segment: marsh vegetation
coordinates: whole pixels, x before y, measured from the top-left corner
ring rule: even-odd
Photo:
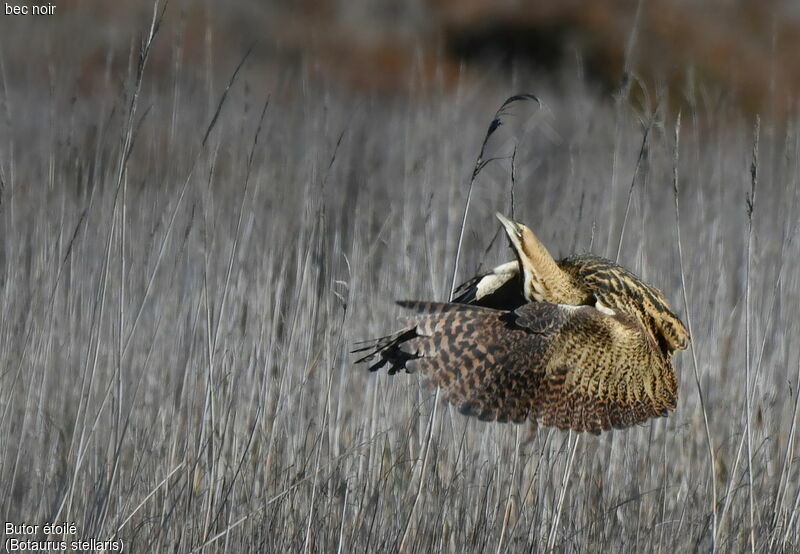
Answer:
[[[170,78],[153,77],[134,51],[127,72],[107,75],[119,94],[76,98],[73,81],[53,71],[48,89],[32,87],[30,74],[0,82],[0,461],[0,504],[4,520],[18,522],[75,522],[82,537],[121,538],[133,552],[386,551],[432,552],[603,551],[783,550],[798,545],[800,490],[796,429],[800,375],[797,238],[799,145],[796,119],[780,124],[742,116],[732,101],[687,93],[679,127],[675,100],[656,92],[631,103],[598,92],[570,69],[553,85],[522,72],[410,100],[406,96],[354,96],[289,72],[269,91],[248,82],[249,61],[223,68],[230,81],[189,78],[178,65]],[[488,152],[497,158],[475,180],[456,276],[461,280],[511,257],[492,214],[511,209],[510,145],[515,146],[514,211],[557,256],[586,250],[615,259],[661,289],[691,328],[693,346],[675,359],[680,378],[679,408],[671,417],[621,432],[585,437],[546,428],[480,423],[441,405],[432,419],[434,392],[420,387],[417,376],[372,375],[353,365],[352,343],[398,328],[396,298],[447,299],[470,177],[491,117],[506,97],[525,89],[536,93],[547,107],[512,116]]]

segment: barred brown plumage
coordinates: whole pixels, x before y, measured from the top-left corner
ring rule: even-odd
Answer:
[[[671,359],[674,351],[688,347],[689,336],[683,323],[670,309],[661,292],[613,262],[593,255],[578,255],[556,262],[528,228],[499,215],[518,260],[465,283],[454,303],[400,302],[418,313],[408,318],[409,327],[356,351],[368,353],[356,362],[372,361],[372,372],[388,364],[390,375],[402,370],[421,373],[425,382],[441,388],[444,398],[465,413],[484,420],[522,422],[527,420],[564,429],[597,433],[603,430],[628,427],[654,417],[666,416],[676,408],[678,383]]]

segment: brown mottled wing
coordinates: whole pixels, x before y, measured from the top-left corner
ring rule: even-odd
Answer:
[[[513,261],[495,267],[492,271],[476,276],[458,286],[454,293],[453,303],[485,307],[501,310],[512,310],[527,302],[522,293],[518,261]],[[375,371],[390,362],[389,373],[393,374],[405,368],[405,361],[412,358],[396,346],[417,335],[413,326],[376,340],[369,340],[358,343],[359,347],[352,353],[365,353],[356,363],[379,359],[369,369]]]
[[[613,427],[623,428],[669,412],[676,404],[677,381],[669,361],[660,355],[652,339],[636,320],[627,316],[607,316],[590,307],[577,307],[540,303],[529,303],[511,312],[453,304],[415,302],[402,304],[420,313],[411,318],[413,334],[407,330],[383,343],[370,354],[380,358],[370,369],[389,364],[391,374],[404,367],[408,372],[419,371],[429,383],[441,387],[444,397],[466,414],[488,420],[521,422],[529,419],[560,428],[597,433]]]
[[[671,310],[666,299],[660,290],[644,282],[628,270],[609,260],[591,255],[577,255],[558,262],[562,268],[576,275],[585,285],[597,301],[614,310],[623,310],[632,315],[638,315],[643,324],[650,328],[666,354],[671,355],[677,350],[687,349],[690,341],[688,330],[678,316]]]
[[[612,428],[625,428],[655,417],[663,417],[676,408],[678,381],[669,357],[665,356],[638,318],[622,313],[610,317],[589,306],[577,307],[558,305],[565,321],[557,333],[554,346],[547,361],[547,376],[540,390],[537,414],[542,424],[595,433]],[[535,305],[530,304],[523,307],[523,312]],[[523,325],[523,316],[519,316],[518,323]]]

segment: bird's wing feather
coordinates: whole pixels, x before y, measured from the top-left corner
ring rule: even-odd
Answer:
[[[512,312],[455,304],[414,302],[402,304],[418,313],[409,318],[411,327],[373,349],[371,356],[381,358],[371,369],[390,364],[390,374],[402,369],[411,372],[420,372],[426,381],[441,388],[444,398],[465,413],[486,420],[522,422],[528,419],[563,428],[597,433],[613,427],[622,428],[662,415],[675,408],[677,383],[670,361],[662,356],[652,340],[636,319],[626,316],[607,316],[588,306],[574,307],[543,302],[526,304]]]
[[[589,306],[578,307],[558,305],[564,322],[553,335],[554,344],[546,361],[546,377],[542,382],[537,414],[543,424],[595,433],[612,428],[624,428],[654,417],[665,416],[677,406],[677,377],[669,359],[662,354],[652,337],[637,318],[624,314],[607,315]],[[540,311],[536,304],[529,304],[516,311],[524,313]],[[521,316],[516,323],[523,325],[524,320]]]
[[[459,285],[454,292],[453,302],[488,307],[497,309],[512,310],[527,302],[523,294],[519,271],[519,264],[516,260],[497,266],[491,271],[477,276]]]
[[[689,333],[682,321],[672,310],[662,292],[655,287],[643,282],[628,270],[608,260],[591,256],[577,256],[559,262],[575,268],[586,286],[598,302],[605,306],[615,309],[622,309],[632,314],[638,313],[647,321],[643,322],[654,332],[656,339],[663,343],[665,353],[670,355],[677,350],[685,350],[689,344]]]

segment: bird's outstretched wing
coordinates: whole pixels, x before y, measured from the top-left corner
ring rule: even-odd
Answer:
[[[622,310],[631,314],[637,314],[642,322],[649,327],[665,354],[670,356],[676,351],[688,348],[690,339],[687,328],[676,314],[671,310],[666,299],[661,291],[655,287],[644,282],[624,267],[600,257],[589,255],[579,255],[561,260],[559,264],[575,273],[600,304],[615,310]]]
[[[454,295],[453,302],[506,310],[512,310],[527,302],[524,296],[519,269],[519,263],[515,260],[498,266],[486,273],[477,276],[463,283],[456,288]]]
[[[361,350],[369,352],[361,361],[372,361],[372,372],[388,364],[390,374],[404,369],[408,372],[420,372],[429,384],[441,387],[444,398],[465,413],[489,421],[537,421],[543,425],[595,433],[613,428],[625,428],[653,417],[666,416],[677,404],[677,379],[669,359],[663,356],[653,339],[636,318],[622,314],[608,316],[589,306],[578,307],[540,302],[526,304],[511,312],[450,303],[404,302],[403,306],[418,312],[409,318],[411,327]]]
[[[518,261],[512,261],[501,265],[488,272],[476,276],[461,284],[455,289],[453,303],[485,307],[501,310],[512,310],[527,302],[522,293]],[[381,352],[381,359],[378,363],[382,365],[391,361],[389,373],[393,374],[405,367],[405,361],[410,360],[411,356],[393,347],[417,336],[413,325],[390,335],[374,340],[368,340],[357,343],[360,347],[352,352],[370,352],[355,363],[363,362],[374,357],[375,353]]]

